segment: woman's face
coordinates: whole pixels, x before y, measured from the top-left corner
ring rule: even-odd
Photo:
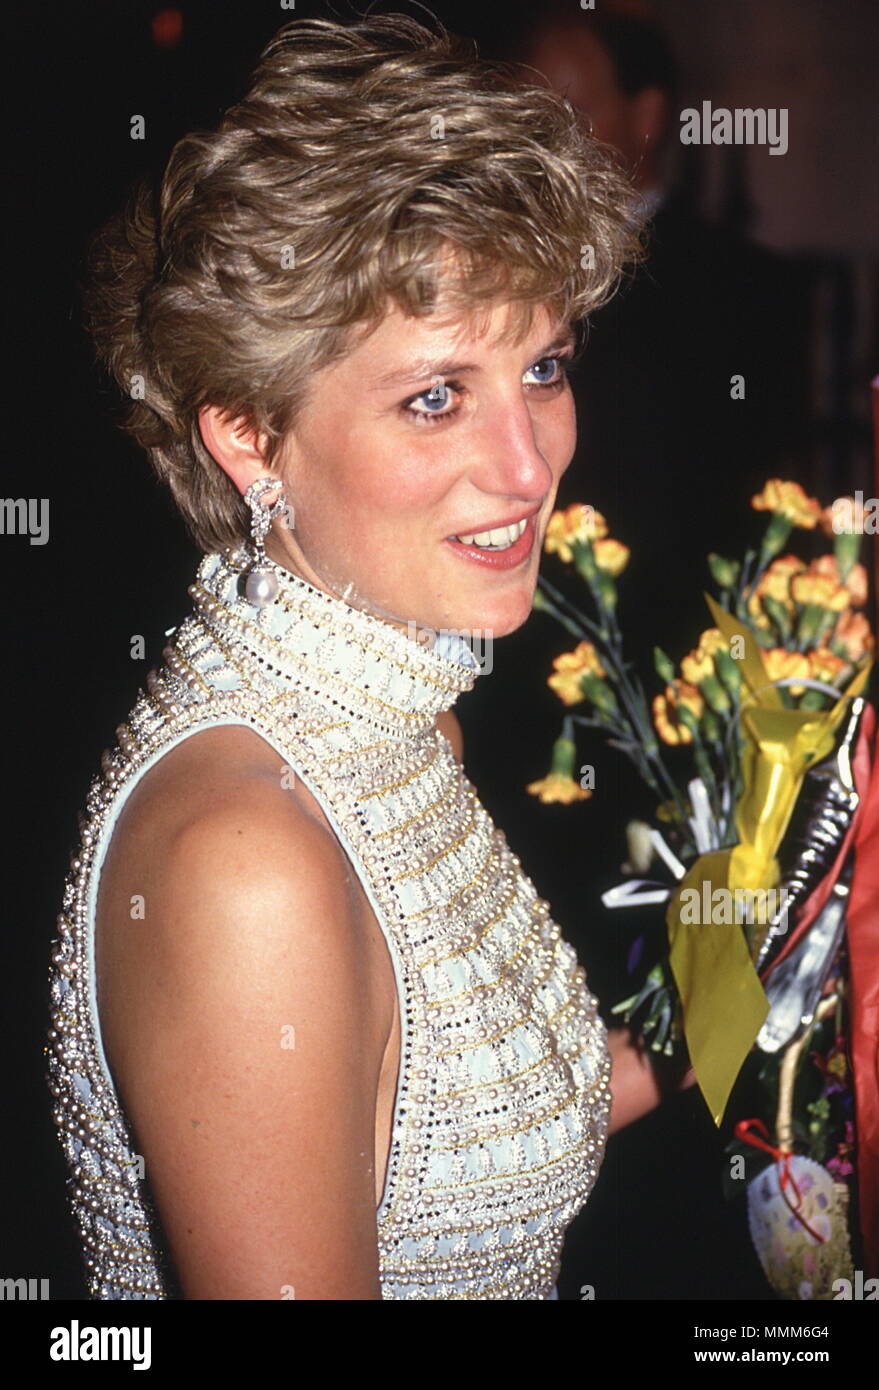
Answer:
[[[509,305],[495,307],[484,334],[433,317],[412,319],[394,307],[376,330],[339,361],[315,375],[306,404],[284,446],[279,466],[293,511],[294,530],[277,525],[271,536],[286,553],[282,562],[314,584],[399,625],[474,631],[499,637],[518,628],[530,613],[544,535],[562,474],[571,462],[576,436],[574,404],[564,365],[575,344],[570,325],[553,322],[544,308],[535,312],[528,335],[518,343],[494,341],[508,323]],[[493,549],[458,540],[511,526],[513,531],[491,537]]]

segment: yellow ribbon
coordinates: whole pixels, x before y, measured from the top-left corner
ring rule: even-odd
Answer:
[[[716,624],[726,639],[740,639],[743,677],[741,723],[745,738],[742,757],[742,790],[736,809],[737,846],[704,854],[690,868],[669,903],[666,918],[670,944],[670,961],[681,999],[685,1035],[693,1070],[716,1124],[720,1126],[733,1085],[768,1013],[769,1004],[751,958],[762,936],[758,931],[750,949],[741,924],[715,905],[735,901],[736,891],[775,889],[780,879],[776,856],[808,770],[831,752],[847,703],[865,688],[872,663],[866,657],[844,693],[830,711],[787,710],[767,674],[754,633],[705,595]],[[720,899],[713,897],[718,889],[725,890]]]

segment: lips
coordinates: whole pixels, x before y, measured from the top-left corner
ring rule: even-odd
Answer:
[[[478,535],[501,529],[521,521],[526,521],[535,516],[540,510],[539,504],[537,507],[524,513],[509,514],[501,519],[495,519],[486,523],[468,524],[463,526],[445,538],[451,540],[463,535]]]
[[[483,548],[474,544],[465,543],[453,537],[445,538],[443,543],[454,553],[467,562],[481,567],[485,570],[505,571],[514,569],[528,560],[532,552],[536,533],[536,524],[533,513],[527,520],[520,536],[512,544],[502,548]]]

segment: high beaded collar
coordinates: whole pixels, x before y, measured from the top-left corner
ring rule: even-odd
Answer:
[[[248,551],[244,547],[204,555],[189,591],[200,619],[228,652],[232,666],[256,680],[268,679],[283,691],[304,687],[334,700],[340,708],[376,726],[409,734],[433,722],[438,713],[452,708],[461,692],[471,689],[482,670],[468,642],[456,632],[439,633],[432,647],[421,644],[398,628],[319,589],[271,560],[266,561],[278,580],[278,595],[262,608],[253,604],[242,594],[238,581],[252,561]]]

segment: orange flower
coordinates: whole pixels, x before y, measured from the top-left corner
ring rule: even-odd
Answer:
[[[728,642],[718,628],[709,628],[701,634],[697,647],[681,660],[680,666],[684,681],[695,687],[715,674],[713,655],[719,649],[728,649]]]
[[[685,682],[677,680],[666,687],[665,694],[655,696],[652,703],[652,709],[654,724],[661,739],[670,745],[692,744],[693,738],[691,730],[681,721],[679,711],[681,706],[689,710],[698,721],[705,707],[701,696],[695,687]]]
[[[543,778],[529,784],[526,791],[537,796],[544,803],[558,803],[567,804],[588,799],[593,794],[590,790],[582,788],[573,778],[566,774],[552,771]]]
[[[681,672],[684,680],[692,685],[697,686],[703,681],[714,674],[714,663],[711,655],[697,648],[682,659],[680,665]]]
[[[630,549],[615,539],[608,538],[594,540],[593,549],[597,566],[614,577],[618,576],[625,568],[630,558]]]
[[[761,576],[755,591],[761,597],[765,595],[783,604],[788,608],[792,607],[790,595],[790,582],[794,575],[806,571],[806,564],[799,558],[791,553],[774,559]]]
[[[554,512],[549,520],[544,541],[544,549],[547,554],[557,553],[564,562],[571,562],[573,558],[571,546],[575,540],[588,541],[599,540],[607,536],[607,527],[604,517],[592,507],[582,504],[573,504],[566,509]]]
[[[699,638],[698,649],[704,651],[713,656],[714,652],[720,649],[726,649],[729,645],[728,640],[721,632],[719,628],[714,627],[704,631]]]
[[[652,702],[652,711],[654,724],[660,737],[666,744],[673,745],[692,743],[692,734],[686,727],[678,723],[674,716],[674,705],[663,695],[659,694],[655,696]]]
[[[547,683],[565,704],[572,705],[582,701],[585,697],[579,686],[580,678],[584,675],[592,675],[604,678],[606,674],[593,643],[586,641],[581,641],[573,652],[563,653],[554,659],[553,664],[555,674],[550,676]]]
[[[811,675],[811,663],[805,653],[791,652],[782,648],[775,648],[761,652],[765,668],[771,682],[800,676],[808,679]],[[791,693],[795,698],[802,694],[806,687],[793,685],[789,687]]]
[[[812,678],[832,684],[838,675],[849,668],[849,663],[842,658],[826,648],[820,648],[807,653]]]
[[[749,614],[755,626],[761,629],[770,629],[772,625],[764,610],[762,603],[756,591],[749,595],[747,606]]]
[[[857,563],[852,568],[845,583],[852,606],[861,607],[866,603],[868,589],[867,573],[863,564]],[[838,586],[840,582],[837,560],[833,554],[826,554],[812,561],[808,572],[831,580]]]
[[[850,607],[851,601],[848,590],[828,575],[807,572],[793,577],[790,586],[791,596],[797,604],[815,606],[834,612],[841,612]]]
[[[874,649],[874,639],[865,615],[848,610],[842,614],[836,625],[832,640],[841,646],[849,661],[857,662],[868,652]]]
[[[805,529],[814,529],[821,515],[821,507],[817,500],[809,497],[798,483],[785,481],[778,479],[769,479],[761,492],[752,497],[751,502],[752,508],[759,511],[769,511],[782,516],[793,525]]]
[[[673,691],[678,703],[689,709],[697,720],[701,718],[704,708],[704,701],[698,690],[692,685],[683,681],[677,680],[673,684]]]

